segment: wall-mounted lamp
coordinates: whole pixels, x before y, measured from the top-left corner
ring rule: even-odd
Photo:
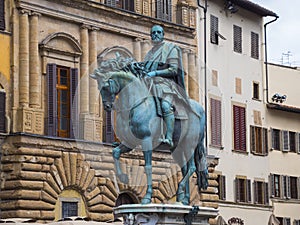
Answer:
[[[278,93],[275,93],[272,97],[272,101],[278,103],[279,102],[280,103],[284,103],[282,102],[286,101],[287,97],[287,95],[282,95]]]
[[[237,12],[238,10],[238,9],[232,2],[227,0],[225,4],[225,9],[227,10],[232,14]]]

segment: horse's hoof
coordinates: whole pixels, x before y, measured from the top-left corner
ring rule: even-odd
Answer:
[[[189,205],[189,203],[190,203],[188,198],[186,197],[180,202],[184,205]]]
[[[146,194],[141,201],[141,204],[150,204],[151,202],[151,198],[152,194],[148,193],[146,193]]]
[[[128,175],[126,174],[122,174],[118,176],[120,181],[125,184],[128,184],[129,182]]]

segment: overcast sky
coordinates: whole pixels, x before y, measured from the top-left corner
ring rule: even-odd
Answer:
[[[295,66],[300,66],[300,5],[300,0],[250,0],[274,12],[279,16],[278,20],[272,23],[267,26],[267,34],[268,56],[268,61],[280,64]],[[275,17],[266,17],[264,21],[270,21]]]

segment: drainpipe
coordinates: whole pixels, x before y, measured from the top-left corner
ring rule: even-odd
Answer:
[[[205,145],[206,149],[208,149],[208,145],[207,124],[207,42],[207,34],[206,30],[207,22],[206,16],[207,10],[207,0],[204,0],[204,6],[199,2],[202,0],[197,0],[198,6],[203,10],[204,14],[203,21],[204,19],[204,33],[203,31],[204,37],[204,95],[205,93],[204,99],[205,117],[205,131],[206,129],[205,136]]]
[[[275,22],[278,18],[277,14],[274,19],[270,21],[265,24],[264,25],[264,30],[265,52],[265,63],[264,61],[265,67],[266,83],[266,100],[267,104],[271,103],[269,101],[269,81],[268,66],[267,49],[267,34],[266,29],[267,25],[269,25],[271,23]]]

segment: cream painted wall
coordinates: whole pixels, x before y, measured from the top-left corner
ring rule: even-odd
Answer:
[[[1,34],[0,35],[0,44],[1,48],[0,61],[0,73],[5,76],[8,82],[10,79],[10,37],[9,35]]]

